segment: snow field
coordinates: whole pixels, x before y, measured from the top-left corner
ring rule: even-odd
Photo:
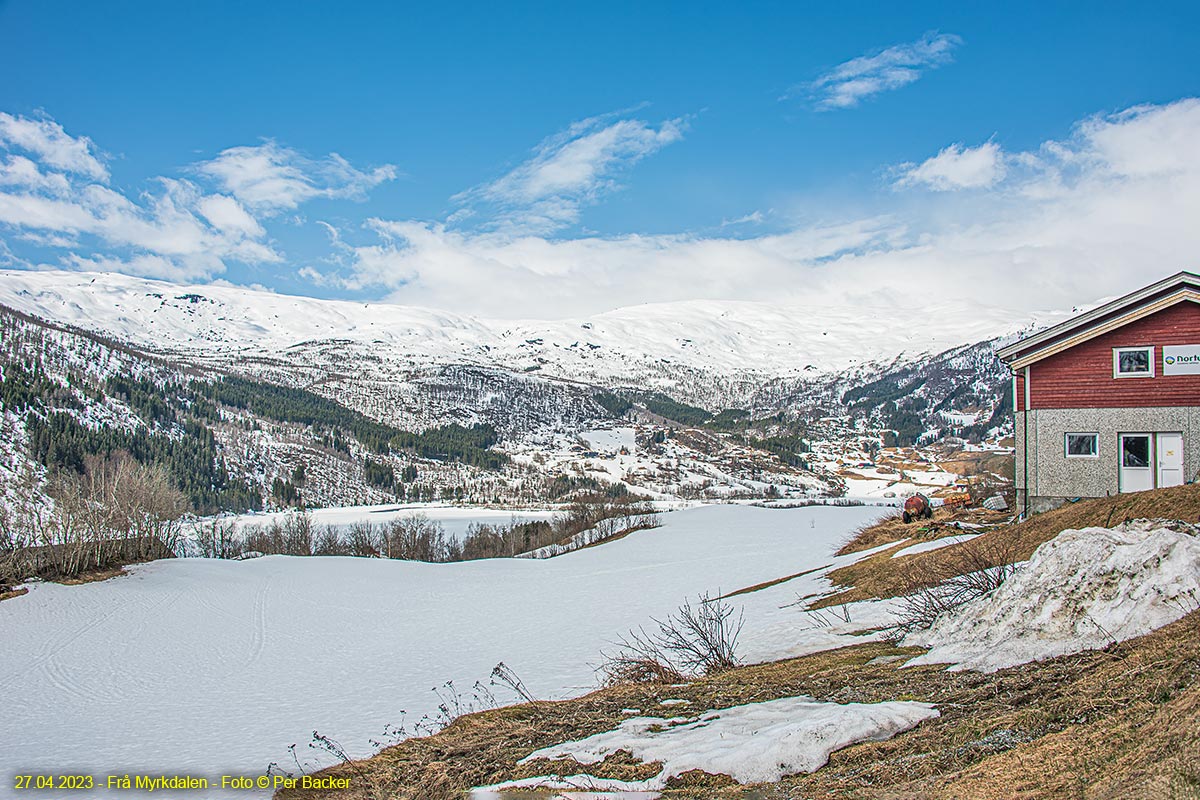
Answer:
[[[931,648],[929,652],[909,661],[908,665],[949,663],[952,670],[973,669],[988,672],[1014,665],[1097,648],[1143,635],[1200,609],[1200,537],[1166,528],[1161,520],[1135,520],[1113,529],[1099,528],[1067,530],[1037,548],[1028,561],[998,589],[940,617],[929,630],[909,634],[903,643]]]
[[[349,558],[273,556],[238,562],[177,558],[133,567],[129,576],[78,586],[34,584],[27,595],[0,603],[0,701],[16,734],[5,741],[4,763],[35,771],[180,772],[207,775],[264,772],[269,762],[292,763],[286,746],[293,743],[309,770],[329,762],[307,747],[314,729],[339,741],[353,757],[369,756],[386,725],[411,725],[442,702],[431,690],[451,681],[468,703],[473,685],[503,660],[540,699],[574,696],[594,688],[600,652],[631,628],[670,614],[685,600],[730,591],[859,557],[830,558],[851,530],[880,516],[878,508],[765,509],[747,506],[707,506],[664,514],[664,527],[635,533],[619,541],[548,560],[508,559],[439,564]],[[789,654],[811,636],[821,643],[855,641],[848,631],[869,624],[854,616],[836,630],[814,623],[792,605],[796,595],[828,590],[829,582],[816,573],[731,600],[745,611],[744,656],[755,661]]]

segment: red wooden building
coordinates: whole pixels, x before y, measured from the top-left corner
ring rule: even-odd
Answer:
[[[1143,490],[1196,480],[1200,471],[1200,274],[1185,271],[1000,349],[997,355],[1012,368],[1016,433],[1016,478],[1018,507],[1026,512],[1047,510],[1069,499]]]

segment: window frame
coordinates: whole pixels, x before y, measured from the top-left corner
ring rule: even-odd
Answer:
[[[1064,434],[1064,457],[1068,459],[1083,459],[1094,460],[1099,458],[1099,432],[1068,432]],[[1090,454],[1071,454],[1068,440],[1073,436],[1082,436],[1091,437],[1093,441],[1093,452]]]
[[[1118,456],[1117,460],[1119,469],[1137,469],[1154,470],[1156,457],[1155,447],[1156,443],[1156,434],[1151,432],[1119,433],[1118,438]],[[1146,440],[1147,449],[1145,463],[1144,465],[1132,465],[1124,463],[1127,450],[1125,443],[1134,438]]]
[[[1152,345],[1142,346],[1120,347],[1113,348],[1113,379],[1134,378],[1153,378],[1156,374],[1155,354],[1156,347]],[[1120,367],[1120,358],[1122,354],[1129,352],[1146,352],[1148,356],[1148,370],[1144,372],[1121,372]]]

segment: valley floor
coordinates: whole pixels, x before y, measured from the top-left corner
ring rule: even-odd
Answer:
[[[640,531],[615,542],[547,560],[506,559],[440,564],[350,558],[270,556],[246,561],[176,559],[131,566],[126,576],[77,586],[34,583],[27,594],[0,603],[0,707],[12,722],[5,746],[5,764],[22,773],[85,769],[97,775],[132,773],[262,774],[272,761],[296,771],[295,759],[309,772],[334,762],[327,752],[309,747],[315,730],[339,742],[351,757],[364,758],[392,740],[384,729],[433,727],[443,702],[463,712],[488,703],[488,691],[501,703],[518,699],[487,683],[494,666],[504,661],[537,698],[571,698],[595,688],[600,653],[621,635],[703,593],[726,593],[819,568],[848,564],[862,555],[832,556],[854,529],[881,516],[879,508],[707,506],[665,514],[662,528]],[[736,596],[732,601],[745,610],[744,653],[755,661],[785,657],[846,642],[860,620],[842,630],[811,619],[793,605],[798,596],[831,589],[819,570],[763,591]],[[810,638],[780,635],[798,628],[811,627]],[[15,794],[6,783],[0,797]]]

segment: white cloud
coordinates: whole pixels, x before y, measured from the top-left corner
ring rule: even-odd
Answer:
[[[457,195],[454,200],[463,204],[491,206],[494,210],[492,226],[499,229],[525,233],[549,233],[578,222],[581,208],[596,201],[600,196],[617,188],[617,175],[665,146],[682,138],[686,124],[682,119],[668,120],[656,127],[640,120],[626,119],[612,121],[614,114],[579,121],[561,133],[546,139],[535,149],[531,158],[501,178]],[[474,217],[472,208],[456,211],[454,222]]]
[[[64,174],[43,172],[36,163],[27,158],[17,155],[10,155],[6,161],[0,161],[0,186],[12,186],[25,187],[46,192],[55,195],[64,195],[69,192],[70,184]]]
[[[368,190],[385,181],[394,179],[398,173],[393,165],[385,165],[366,171],[358,170],[336,153],[319,160],[310,159],[293,150],[269,140],[260,145],[231,147],[223,151],[214,159],[195,165],[195,171],[214,180],[247,207],[268,214],[294,209],[301,203],[316,197],[362,199]]]
[[[0,163],[0,224],[15,230],[18,239],[43,248],[64,250],[63,263],[79,268],[108,269],[160,277],[205,278],[223,272],[227,258],[250,263],[278,262],[282,258],[265,240],[265,229],[231,197],[207,194],[193,182],[158,178],[156,189],[133,200],[97,179],[106,178],[77,158],[67,170],[63,153],[80,155],[59,139],[70,139],[55,122],[39,120],[37,130],[57,132],[58,150],[30,145],[26,127],[21,149],[42,153],[38,162],[10,152]],[[79,255],[78,249],[99,251],[92,255]],[[13,147],[9,137],[0,147]]]
[[[721,227],[727,227],[745,225],[762,225],[766,220],[766,215],[760,210],[756,210],[748,214],[732,219],[726,219],[721,222]]]
[[[1019,310],[1065,307],[1124,292],[1183,268],[1200,268],[1200,102],[1187,99],[1161,106],[1144,106],[1082,120],[1069,135],[1025,152],[1005,152],[997,145],[951,145],[925,161],[903,166],[900,180],[914,186],[974,188],[951,196],[921,194],[919,206],[890,191],[882,198],[896,205],[890,214],[858,217],[831,213],[821,224],[790,222],[777,212],[744,222],[761,224],[762,235],[700,234],[555,237],[519,224],[530,209],[547,200],[575,211],[609,188],[622,167],[664,145],[665,123],[637,135],[613,131],[608,146],[587,138],[618,124],[612,118],[549,140],[510,175],[465,194],[482,219],[489,204],[505,224],[468,229],[447,221],[369,219],[365,232],[327,226],[334,257],[310,267],[286,267],[317,285],[375,289],[392,300],[499,317],[560,317],[584,315],[638,303],[696,299],[795,301],[809,306],[906,304],[931,309],[959,299]],[[199,179],[159,181],[137,198],[0,145],[0,224],[16,232],[0,251],[0,263],[22,263],[24,237],[67,251],[66,262],[79,268],[116,269],[179,279],[209,278],[222,273],[229,259],[253,263],[280,262],[262,223],[265,215],[230,192],[215,193]],[[573,156],[569,144],[587,140]],[[642,146],[610,144],[631,139]]]
[[[107,186],[108,174],[89,139],[71,137],[55,120],[32,120],[0,113],[0,225],[15,230],[17,240],[39,247],[63,251],[62,263],[79,268],[112,270],[159,277],[186,279],[209,278],[224,272],[229,260],[253,264],[281,262],[284,257],[272,247],[259,216],[267,217],[313,197],[356,198],[380,182],[396,176],[391,165],[361,172],[335,153],[316,161],[271,142],[255,147],[231,148],[190,170],[196,180],[156,178],[152,189],[135,197]],[[216,180],[228,193],[210,193],[199,182]],[[15,259],[6,243],[7,260]]]
[[[904,232],[902,226],[882,217],[746,240],[683,235],[551,240],[537,236],[455,232],[438,223],[372,220],[369,224],[380,236],[381,243],[352,249],[353,287],[378,286],[393,288],[392,300],[502,317],[557,317],[586,314],[637,303],[697,299],[769,299],[814,287],[814,275],[807,265],[860,249],[886,245]]]
[[[918,80],[924,72],[952,61],[954,49],[962,44],[962,39],[956,35],[930,33],[915,42],[892,46],[872,55],[854,58],[835,67],[805,87],[814,98],[818,109],[827,110],[854,107],[867,98],[880,93],[900,88]]]
[[[370,220],[377,243],[347,249],[348,285],[384,287],[393,300],[500,317],[568,317],[646,302],[700,299],[795,301],[813,305],[920,304],[935,314],[940,303],[963,299],[1019,310],[1067,307],[1098,297],[1128,291],[1166,274],[1200,265],[1200,107],[1200,101],[1190,99],[1164,106],[1147,106],[1082,121],[1068,139],[1047,142],[1035,152],[1008,154],[1008,171],[988,178],[986,169],[951,169],[969,149],[948,149],[939,180],[980,186],[946,204],[925,203],[887,216],[794,227],[781,233],[745,238],[680,235],[558,239],[503,231],[463,232],[437,222]]]
[[[91,140],[85,137],[76,138],[68,135],[60,124],[49,119],[31,119],[0,112],[0,144],[17,148],[37,156],[45,165],[105,182],[110,174],[95,154]]]
[[[225,231],[239,232],[251,238],[257,238],[263,236],[265,232],[257,220],[253,217],[232,197],[221,195],[208,195],[197,201],[197,209],[215,228]]]
[[[897,186],[923,185],[935,191],[987,188],[1002,180],[1006,173],[1003,150],[996,143],[990,141],[974,148],[965,148],[960,144],[953,144],[943,149],[936,155],[919,164],[906,163],[898,168],[899,176],[896,182]]]

